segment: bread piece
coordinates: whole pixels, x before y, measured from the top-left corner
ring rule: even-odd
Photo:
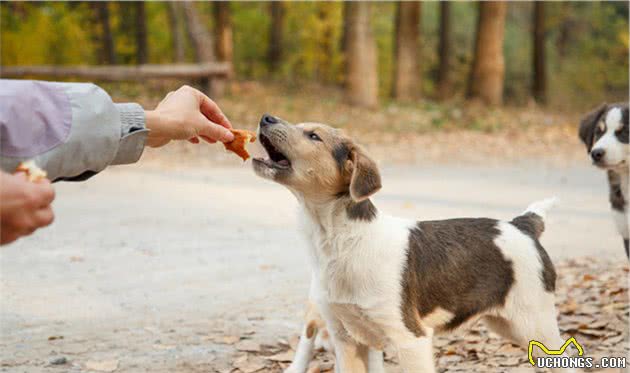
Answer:
[[[37,182],[46,178],[48,173],[37,166],[33,160],[28,160],[30,161],[25,161],[20,163],[15,170],[15,173],[22,172],[26,174],[29,181],[33,182]]]
[[[234,140],[228,143],[223,143],[226,149],[235,153],[245,161],[249,158],[249,154],[244,146],[249,142],[254,142],[256,139],[256,135],[253,131],[242,130],[230,129],[234,136]]]

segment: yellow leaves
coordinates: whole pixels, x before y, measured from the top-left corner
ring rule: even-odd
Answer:
[[[90,45],[90,37],[83,24],[90,23],[80,15],[85,12],[80,4],[73,12],[67,11],[67,4],[61,3],[47,3],[43,5],[36,5],[24,3],[26,10],[23,17],[6,13],[2,18],[16,17],[15,22],[3,22],[0,37],[2,41],[2,64],[6,65],[57,64],[86,64],[91,62],[92,56]]]

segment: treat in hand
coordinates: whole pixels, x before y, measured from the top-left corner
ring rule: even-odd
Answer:
[[[249,158],[249,154],[246,149],[245,145],[250,142],[254,142],[256,139],[256,134],[251,131],[230,129],[234,136],[234,140],[228,143],[223,143],[226,149],[235,153],[245,161]]]
[[[31,182],[37,182],[46,178],[48,173],[37,166],[33,160],[28,160],[30,161],[25,161],[20,163],[16,168],[14,173],[24,172],[27,176],[27,179]]]

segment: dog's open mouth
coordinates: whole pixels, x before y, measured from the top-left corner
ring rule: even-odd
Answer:
[[[291,167],[291,163],[285,155],[280,152],[264,134],[259,134],[259,139],[261,144],[264,148],[269,156],[270,157],[265,159],[261,158],[255,158],[254,160],[261,163],[265,164],[267,167],[279,169],[288,169]]]

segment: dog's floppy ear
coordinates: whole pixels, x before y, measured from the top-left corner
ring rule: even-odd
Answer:
[[[604,113],[608,107],[606,103],[600,104],[600,106],[583,117],[580,123],[579,134],[580,138],[587,148],[587,152],[590,152],[593,144],[593,140],[596,126],[601,117]]]
[[[352,144],[349,151],[348,164],[351,174],[350,179],[349,190],[351,198],[356,202],[360,202],[365,200],[382,188],[380,174],[377,165],[372,159],[368,157],[363,149],[357,145]]]

